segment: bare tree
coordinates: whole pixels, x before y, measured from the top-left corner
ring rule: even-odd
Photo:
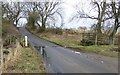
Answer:
[[[52,20],[54,21],[57,19],[54,17],[58,17],[54,15],[60,15],[60,16],[62,19],[61,15],[60,11],[61,13],[61,7],[60,6],[61,2],[51,1],[53,2],[49,2],[45,1],[47,2],[40,2],[36,3],[36,7],[40,17],[39,21],[40,21],[42,25],[41,24],[42,28],[41,26],[41,31],[45,31],[47,22],[48,20]]]
[[[92,4],[94,8],[91,9],[94,10],[97,8],[96,13],[97,11],[97,16],[91,16],[85,13],[83,9],[81,10],[77,10],[77,12],[76,16],[73,17],[73,19],[76,18],[80,18],[78,19],[83,18],[88,18],[93,20],[97,20],[97,23],[94,25],[96,25],[97,33],[100,34],[102,33],[101,28],[102,24],[101,26],[102,22],[104,22],[106,20],[110,19],[106,17],[104,17],[104,16],[106,12],[106,0],[103,0],[103,2],[99,2],[95,1],[90,3]]]
[[[7,16],[3,18],[6,18],[11,21],[12,21],[13,25],[15,23],[17,26],[19,19],[25,17],[23,18],[27,18],[29,17],[30,19],[29,15],[32,16],[30,15],[32,11],[33,15],[32,13],[33,16],[32,17],[36,18],[34,17],[36,14],[37,13],[40,15],[36,15],[39,17],[35,22],[34,24],[37,24],[41,31],[44,31],[46,29],[46,25],[50,23],[46,23],[49,21],[47,20],[51,20],[51,23],[52,21],[54,26],[57,20],[57,17],[60,17],[61,19],[61,26],[63,26],[63,19],[62,19],[63,17],[61,13],[62,9],[60,6],[60,4],[63,2],[58,1],[60,2],[56,1],[49,1],[51,2],[47,1],[42,1],[44,2],[14,2],[4,3],[3,6],[4,15],[2,16],[6,15]],[[38,23],[41,22],[41,24]]]
[[[115,2],[112,0],[111,5],[110,3],[110,7],[113,9],[110,11],[113,16],[114,23],[113,28],[110,34],[109,39],[109,43],[110,45],[113,44],[113,39],[117,31],[120,26],[120,0],[119,2]]]
[[[91,1],[92,7],[93,7],[92,10],[96,10],[97,14],[97,16],[92,16],[88,14],[85,13],[83,9],[81,10],[79,10],[78,8],[77,13],[72,19],[74,19],[78,18],[79,19],[83,18],[87,18],[98,21],[96,22],[97,23],[93,25],[95,26],[93,26],[96,32],[96,43],[97,45],[97,40],[98,40],[102,33],[102,25],[104,25],[104,22],[114,17],[112,16],[114,15],[110,15],[111,13],[110,11],[109,13],[109,8],[106,6],[108,6],[108,2],[107,4],[106,0],[101,1],[103,2],[98,2],[94,0],[95,1]]]
[[[20,15],[23,10],[24,4],[21,2],[10,2],[8,3],[4,3],[2,4],[3,12],[3,17],[5,15],[4,19],[5,18],[6,18],[10,21],[12,21],[13,25],[15,21],[15,25],[17,25],[20,18],[22,18]]]

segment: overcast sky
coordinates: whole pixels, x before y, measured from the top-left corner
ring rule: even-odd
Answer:
[[[90,14],[89,12],[91,8],[90,5],[90,1],[92,0],[63,0],[65,3],[63,5],[65,12],[65,27],[70,28],[78,28],[80,26],[85,26],[90,27],[92,23],[93,24],[95,21],[88,19],[84,19],[74,20],[71,22],[69,22],[69,20],[76,12],[76,5],[79,6],[80,9],[84,9],[85,12],[89,14]],[[90,13],[92,14],[97,14],[95,12]]]

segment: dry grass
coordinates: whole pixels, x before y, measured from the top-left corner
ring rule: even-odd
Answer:
[[[48,32],[41,33],[37,33],[33,31],[31,32],[33,33],[39,37],[44,39],[47,40],[51,41],[52,42],[60,45],[66,47],[71,48],[78,51],[87,52],[99,54],[112,57],[118,57],[118,52],[112,51],[112,49],[118,47],[116,46],[112,46],[106,45],[96,46],[92,45],[94,46],[82,46],[80,45],[80,41],[82,38],[80,37],[82,37],[79,33],[77,34],[72,34],[64,33],[64,31],[62,35],[55,34]]]
[[[38,55],[37,51],[33,50],[30,48],[25,48],[20,46],[19,52],[17,53],[15,58],[13,58],[10,62],[9,60],[8,66],[4,72],[5,73],[45,73],[45,67],[44,67],[42,58],[40,58],[39,53]]]
[[[6,67],[4,72],[7,73],[36,73],[36,72],[40,73],[44,73],[45,71],[44,65],[42,59],[40,55],[39,57],[39,54],[33,49],[29,48],[25,48],[21,46],[20,46],[19,50],[17,47],[18,51],[16,54],[16,56],[9,61],[8,62],[6,66],[8,67]],[[12,35],[17,37],[15,38],[19,38],[20,35],[21,37],[21,35],[17,29],[14,25],[10,24],[11,23],[7,21],[3,21],[3,29],[2,27],[3,31],[2,34],[4,34],[3,39],[7,39],[9,40],[9,39],[8,35]],[[10,53],[14,52],[13,48],[12,50],[13,46],[12,48],[10,45],[9,50],[11,47],[11,51]],[[3,40],[4,43],[5,40]]]

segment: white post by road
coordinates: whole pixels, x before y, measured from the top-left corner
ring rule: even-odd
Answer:
[[[25,45],[27,48],[28,44],[28,40],[27,42],[28,37],[26,35],[25,37]]]
[[[43,49],[41,45],[41,54],[43,54]]]

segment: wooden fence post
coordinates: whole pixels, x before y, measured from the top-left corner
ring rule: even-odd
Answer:
[[[1,54],[0,59],[0,65],[1,63],[0,68],[0,74],[2,74],[3,68],[3,50],[2,39],[0,39],[0,56]]]

